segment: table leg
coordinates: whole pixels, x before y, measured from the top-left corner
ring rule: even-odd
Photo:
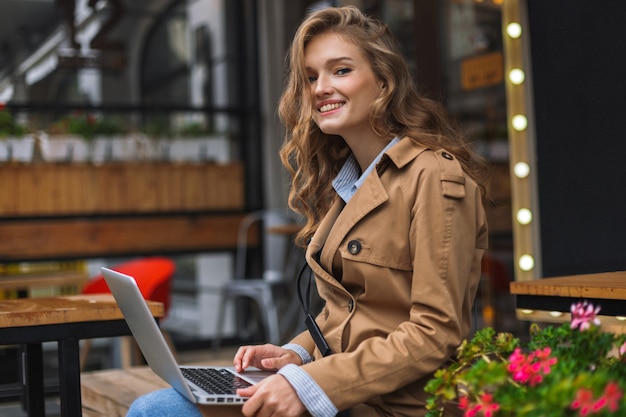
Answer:
[[[25,389],[25,399],[23,396],[23,404],[29,417],[45,417],[44,377],[43,372],[43,352],[41,343],[34,343],[23,346],[20,353],[21,357],[20,359],[22,372],[21,379]]]
[[[59,348],[58,352],[59,358],[60,403],[61,405],[61,417],[82,417],[81,389],[80,380],[80,364],[79,339],[68,339],[59,341]]]

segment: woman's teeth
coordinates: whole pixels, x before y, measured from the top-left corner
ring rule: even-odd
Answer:
[[[327,112],[338,108],[343,106],[344,103],[331,103],[333,104],[328,104],[321,107],[320,107],[319,111],[323,113],[323,112]]]

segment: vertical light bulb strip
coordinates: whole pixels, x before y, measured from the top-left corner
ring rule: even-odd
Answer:
[[[540,260],[538,238],[538,214],[535,187],[536,176],[534,160],[534,131],[532,109],[531,68],[529,61],[529,40],[528,31],[525,25],[527,21],[525,11],[527,6],[525,0],[505,0],[502,9],[502,28],[504,41],[508,128],[509,136],[513,233],[515,280],[524,281],[540,278]]]

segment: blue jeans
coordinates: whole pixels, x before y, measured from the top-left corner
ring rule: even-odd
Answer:
[[[132,404],[127,413],[127,417],[194,417],[213,416],[217,417],[226,416],[241,416],[241,406],[201,406],[200,408],[185,398],[172,388],[168,388],[152,392],[137,398]]]
[[[185,398],[172,388],[168,388],[152,392],[137,398],[132,404],[127,413],[127,417],[201,417],[202,415],[197,406]]]

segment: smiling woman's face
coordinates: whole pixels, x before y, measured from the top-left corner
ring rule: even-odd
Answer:
[[[340,35],[330,33],[316,36],[307,45],[305,51],[305,60],[306,72],[310,83],[314,121],[324,133],[341,136],[347,140],[351,137],[358,137],[362,140],[375,134],[370,123],[369,107],[372,102],[379,94],[382,87],[382,82],[376,78],[369,63],[359,47],[345,39]]]

